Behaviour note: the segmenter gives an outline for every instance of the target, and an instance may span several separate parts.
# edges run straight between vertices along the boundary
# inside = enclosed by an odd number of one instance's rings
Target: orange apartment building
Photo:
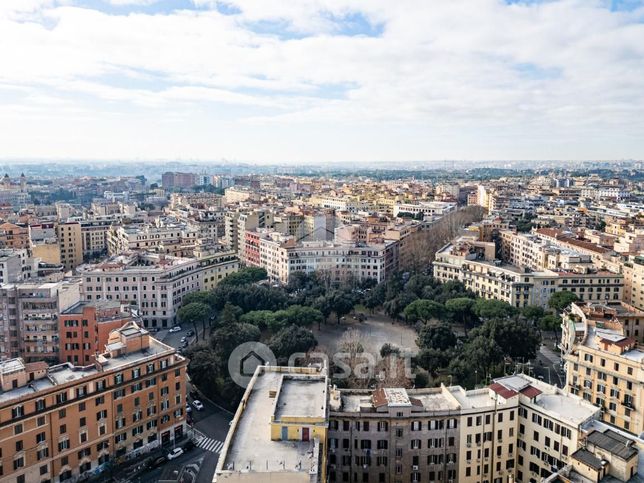
[[[0,224],[0,247],[6,248],[25,249],[30,248],[30,244],[29,229],[27,225],[19,225],[8,222]]]
[[[152,338],[146,330],[131,322],[111,332],[104,352],[90,365],[83,367],[65,363],[49,367],[41,362],[26,364],[19,357],[0,362],[0,482],[33,483],[75,481],[92,473],[107,470],[107,462],[137,456],[160,445],[183,437],[185,429],[185,386],[187,361],[172,348]]]
[[[61,362],[70,362],[76,365],[87,365],[95,361],[95,356],[103,351],[107,343],[110,332],[121,327],[132,320],[131,314],[123,309],[118,301],[104,300],[106,301],[79,302],[61,313],[59,317],[59,338],[60,348],[59,357]]]

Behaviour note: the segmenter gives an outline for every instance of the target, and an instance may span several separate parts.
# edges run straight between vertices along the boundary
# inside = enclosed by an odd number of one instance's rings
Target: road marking
[[[197,441],[196,445],[206,451],[214,452],[215,453],[219,453],[223,447],[224,442],[210,438],[206,437]]]

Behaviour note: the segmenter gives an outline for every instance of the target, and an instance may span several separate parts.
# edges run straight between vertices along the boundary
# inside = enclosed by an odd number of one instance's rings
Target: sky
[[[262,163],[303,163],[388,161],[402,165],[411,160],[644,159],[644,0],[32,0],[0,0],[0,159],[228,160]]]

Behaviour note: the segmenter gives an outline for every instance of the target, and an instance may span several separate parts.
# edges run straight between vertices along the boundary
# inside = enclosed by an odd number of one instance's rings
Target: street
[[[146,472],[136,480],[142,483],[152,483],[158,481],[165,467],[175,467],[196,464],[200,466],[196,482],[201,483],[211,483],[218,459],[228,432],[229,424],[232,419],[233,414],[205,399],[201,398],[203,409],[199,411],[192,407],[189,417],[190,423],[188,434],[194,434],[193,439],[196,444],[195,448],[176,459],[168,462],[158,468]],[[181,347],[181,339],[191,329],[185,327],[182,331],[173,333],[166,331],[160,331],[153,335],[165,343],[177,349]],[[187,382],[187,395],[194,389],[191,385]],[[188,402],[192,405],[193,399],[188,395]],[[189,343],[194,343],[194,336],[189,338]]]

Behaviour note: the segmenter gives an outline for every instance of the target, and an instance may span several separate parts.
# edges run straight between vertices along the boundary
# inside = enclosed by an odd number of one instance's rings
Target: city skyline
[[[4,159],[174,159],[188,161],[229,159],[234,162],[271,163],[300,163],[466,159],[638,159],[642,157],[642,79],[644,2],[638,1],[514,1],[369,3],[361,4],[347,0],[288,2],[181,0],[33,0],[3,2],[0,6],[0,42],[9,47],[0,53],[4,68],[0,78],[0,134]]]

